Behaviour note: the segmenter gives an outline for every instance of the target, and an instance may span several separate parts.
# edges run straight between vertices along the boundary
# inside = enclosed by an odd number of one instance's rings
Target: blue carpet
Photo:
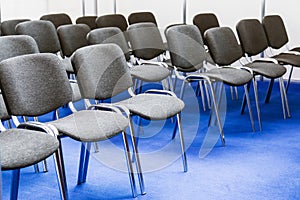
[[[252,132],[248,111],[243,116],[239,113],[243,91],[239,88],[239,100],[231,100],[229,90],[226,86],[227,105],[226,112],[222,114],[225,120],[224,129],[226,140],[225,148],[218,139],[212,150],[204,157],[199,157],[199,150],[204,144],[204,140],[213,128],[208,131],[207,125],[209,116],[209,111],[204,112],[199,98],[195,97],[192,89],[188,88],[184,99],[186,106],[182,114],[183,128],[187,148],[188,172],[184,174],[181,160],[179,156],[179,138],[177,134],[175,140],[171,140],[173,125],[171,119],[164,122],[151,122],[143,121],[144,128],[139,141],[139,145],[147,195],[138,195],[137,199],[241,199],[245,200],[262,199],[300,199],[300,102],[300,84],[296,83],[291,84],[288,94],[292,118],[283,120],[281,105],[277,81],[275,84],[270,103],[266,104],[263,102],[267,87],[268,81],[258,82],[263,131]],[[80,144],[68,138],[62,139],[63,149],[69,193],[69,198],[74,200],[85,199],[93,200],[100,199],[131,199],[131,191],[121,143],[121,137],[117,137],[105,142],[99,142],[100,153],[92,153],[88,175],[86,183],[79,186],[76,185]],[[55,173],[52,156],[48,160],[49,172],[35,174],[32,166],[21,170],[21,176],[19,194],[19,199],[60,199]],[[9,199],[9,194],[12,172],[2,172],[3,199]],[[253,111],[256,120],[256,112],[254,108],[254,102],[253,91],[250,89]],[[69,109],[65,108],[61,112],[65,115],[69,113]],[[52,114],[44,116],[43,120],[51,119]],[[257,119],[255,127],[258,131]]]

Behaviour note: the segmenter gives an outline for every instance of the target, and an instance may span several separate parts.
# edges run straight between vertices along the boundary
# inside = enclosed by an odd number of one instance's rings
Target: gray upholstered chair
[[[100,100],[110,98],[131,88],[133,84],[124,55],[123,51],[115,44],[100,44],[96,45],[91,45],[77,50],[72,58],[72,61],[81,93],[83,98]],[[146,93],[135,95],[131,92],[132,97],[131,98],[112,104],[114,105],[122,107],[124,111],[130,113],[130,118],[129,122],[131,130],[131,135],[132,143],[135,144],[136,137],[133,131],[133,125],[131,117],[136,115],[149,120],[163,120],[171,117],[176,116],[179,127],[180,138],[184,171],[187,171],[186,155],[185,153],[184,140],[181,125],[181,118],[180,114],[184,107],[184,103],[171,92],[162,90],[148,90]],[[140,183],[142,193],[144,193],[144,186],[141,169],[138,162],[136,162]],[[138,161],[139,157],[137,149],[134,149],[136,161]]]
[[[16,26],[16,30],[17,34],[24,35],[28,35],[34,38],[38,46],[41,53],[50,53],[59,54],[61,50],[61,48],[59,40],[55,26],[49,21],[43,20],[32,20],[34,21],[29,21],[20,23]],[[73,69],[68,60],[64,60],[64,67],[66,71],[70,74],[73,73]]]
[[[62,61],[55,55],[48,53],[40,53],[12,58],[1,62],[0,69],[0,79],[3,93],[9,112],[14,115],[35,116],[42,115],[56,109],[59,117],[58,108],[66,104],[72,100],[72,91],[65,71],[62,66]],[[78,176],[78,184],[84,183],[86,180],[90,153],[89,152],[91,142],[106,140],[117,135],[121,132],[123,137],[126,158],[132,191],[133,196],[136,196],[136,189],[130,154],[129,148],[125,131],[128,125],[128,119],[121,114],[113,106],[105,106],[105,111],[97,110],[91,110],[96,107],[91,107],[90,110],[83,110],[59,119],[47,123],[55,126],[60,134],[58,139],[64,136],[68,136],[73,139],[82,143]],[[97,109],[101,109],[101,105],[98,105]],[[31,74],[35,74],[34,78]],[[112,109],[111,113],[108,109]],[[61,153],[60,157],[63,158]]]
[[[244,65],[252,69],[255,75],[261,75],[267,78],[271,79],[270,84],[270,89],[268,92],[266,100],[269,102],[270,95],[271,93],[271,89],[273,85],[275,79],[279,78],[279,86],[282,102],[283,115],[286,119],[286,112],[289,118],[290,114],[286,93],[282,76],[286,73],[286,68],[283,66],[278,64],[278,62],[276,59],[264,58],[254,58],[257,57],[266,49],[268,45],[266,36],[260,22],[256,19],[245,19],[240,21],[239,21],[236,27],[237,32],[239,37],[239,40],[247,61]]]
[[[246,84],[251,80],[253,76],[250,72],[236,68],[230,67],[226,67],[216,68],[199,73],[199,69],[205,68],[207,55],[199,29],[194,25],[180,25],[174,26],[166,30],[166,36],[169,46],[171,57],[172,62],[174,66],[176,74],[179,78],[183,80],[180,98],[183,98],[185,88],[186,84],[196,81],[206,81],[209,85],[210,91],[212,95],[212,112],[216,114],[217,121],[219,128],[221,139],[224,146],[225,144],[225,138],[221,121],[218,107],[219,103],[217,100],[213,83],[223,82],[225,84],[232,86],[240,86],[244,85],[245,91],[246,96],[247,96],[249,112],[253,130],[254,130],[254,126],[250,103]],[[210,35],[212,33],[209,33],[208,41],[213,40]]]
[[[276,59],[280,64],[287,65],[291,65],[292,67],[289,76],[288,81],[286,86],[286,90],[288,90],[293,71],[293,67],[300,67],[300,47],[296,47],[290,50],[287,43],[289,41],[287,32],[284,23],[282,19],[279,15],[268,15],[263,18],[262,22],[267,38],[268,44],[270,48],[271,54],[270,56]],[[272,49],[280,50],[284,49],[285,46],[286,50],[279,53],[278,52],[274,54],[272,51]]]
[[[52,126],[36,122],[18,124],[18,128],[6,130],[2,127],[0,137],[1,166],[2,170],[13,170],[11,195],[11,199],[17,200],[18,195],[18,191],[20,175],[20,169],[36,164],[54,154],[55,163],[61,194],[61,199],[68,199],[67,185],[66,180],[60,145],[60,141],[58,139],[58,131]],[[3,60],[0,65],[0,76],[1,88],[7,109],[8,112],[5,111],[5,105],[1,104],[1,120],[4,119],[11,115],[20,116],[37,116],[48,110],[41,104],[46,101],[39,98],[36,102],[31,101],[33,93],[28,93],[28,87],[36,84],[35,78],[32,78],[33,71],[26,69],[25,64],[29,65],[33,64],[35,68],[39,70],[40,65],[35,65],[32,63],[36,63],[35,58],[39,54],[34,54],[30,55],[20,56]],[[56,100],[56,103],[67,103],[68,99],[64,98],[62,93]],[[23,76],[27,76],[32,81],[26,81]],[[52,106],[56,107],[54,101]],[[43,85],[43,88],[48,86]]]
[[[40,17],[40,20],[46,20],[52,22],[55,27],[56,28],[57,28],[62,25],[71,24],[72,24],[72,20],[71,20],[70,16],[65,13],[57,13],[53,14],[47,14]]]
[[[145,65],[144,67],[155,67],[154,70],[150,69],[149,73],[153,73],[153,82],[161,81],[167,79],[169,83],[167,88],[173,91],[172,80],[170,70],[172,70],[172,66],[171,63],[164,62],[164,54],[166,50],[161,36],[158,27],[154,24],[150,22],[146,22],[144,23],[139,23],[133,24],[129,26],[127,32],[132,50],[132,53],[135,58],[138,65]],[[158,62],[153,62],[154,59],[157,59]],[[159,68],[156,67],[159,66]]]
[[[1,25],[1,34],[2,36],[11,35],[15,35],[17,34],[15,30],[16,25],[22,22],[29,21],[29,19],[15,19],[11,20],[7,20],[2,22]]]
[[[76,24],[85,24],[89,26],[91,30],[96,29],[97,27],[96,21],[97,17],[98,16],[81,16],[83,17],[78,17],[76,20]]]
[[[135,13],[131,13],[128,17],[128,21],[130,25],[132,24],[144,22],[149,22],[154,23],[157,27],[157,22],[155,17],[153,13],[151,12],[133,12]]]

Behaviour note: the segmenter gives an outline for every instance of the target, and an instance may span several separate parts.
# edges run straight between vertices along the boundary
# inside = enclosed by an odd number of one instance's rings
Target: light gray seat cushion
[[[136,78],[140,79],[147,82],[155,82],[160,81],[164,79],[169,76],[170,72],[169,70],[161,66],[157,65],[143,64],[144,65],[135,66],[131,67],[130,70],[131,75]]]
[[[59,132],[72,138],[78,141],[87,142],[92,142],[96,141],[105,140],[112,137],[116,135],[122,131],[125,130],[128,125],[128,120],[121,115],[113,112],[94,110],[83,110],[73,114],[55,121],[49,123],[55,126],[59,131]]]
[[[136,114],[146,119],[157,120],[162,120],[173,116],[182,111],[184,107],[184,102],[176,97],[164,95],[154,94],[141,94],[134,96],[131,98],[117,103],[125,106],[129,109],[131,113]]]
[[[268,78],[276,78],[280,77],[286,73],[286,68],[281,65],[276,64],[268,62],[256,62],[252,63],[245,65],[250,68],[256,73],[264,76]]]
[[[299,55],[295,55],[291,54],[281,53],[281,54],[273,56],[272,58],[274,58],[281,64],[283,64],[292,65],[296,67],[300,67],[300,57]]]
[[[245,70],[236,69],[232,68],[228,68],[224,67],[225,68],[216,68],[208,71],[202,74],[209,76],[209,77],[217,80],[218,81],[222,81],[226,84],[233,86],[238,86],[243,85],[247,83],[253,78],[252,74]]]
[[[11,129],[6,131],[5,131],[0,134],[0,142],[1,162],[2,170],[9,170],[26,167],[39,162],[43,160],[52,154],[58,149],[59,145],[58,140],[54,137],[45,133],[40,132],[36,131],[21,129]]]

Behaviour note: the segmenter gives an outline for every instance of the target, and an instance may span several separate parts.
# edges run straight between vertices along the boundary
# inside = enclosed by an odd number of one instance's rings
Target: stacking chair
[[[98,16],[81,16],[83,17],[78,17],[76,20],[76,24],[85,24],[89,26],[91,30],[96,29],[97,27],[96,21],[97,17]]]
[[[145,67],[153,68],[148,72],[153,73],[153,80],[148,80],[153,82],[161,81],[167,78],[169,82],[167,87],[173,92],[173,88],[170,70],[172,70],[171,66],[168,65],[164,60],[163,54],[165,53],[165,49],[162,38],[159,31],[157,26],[149,21],[145,23],[141,23],[133,24],[128,27],[128,32],[127,32],[132,49],[132,53],[136,60],[136,63],[141,66],[146,65]],[[157,59],[158,62],[153,62],[153,59]]]
[[[166,30],[166,35],[167,41],[169,45],[172,63],[173,63],[176,75],[183,80],[180,97],[182,99],[184,95],[185,87],[187,83],[189,84],[196,81],[206,81],[209,85],[212,97],[212,114],[216,113],[217,123],[219,127],[220,134],[223,145],[225,145],[225,138],[221,121],[219,111],[219,106],[213,84],[215,82],[222,82],[225,84],[235,86],[240,86],[244,85],[246,95],[248,100],[249,100],[248,92],[246,84],[253,78],[252,74],[246,70],[242,70],[238,68],[228,67],[224,67],[212,69],[205,72],[199,73],[199,69],[204,68],[206,63],[205,61],[207,56],[206,52],[200,32],[198,28],[194,25],[180,25],[176,26],[173,26]],[[252,116],[252,113],[249,112],[252,124],[253,130],[254,128]],[[248,101],[249,110],[251,111],[250,101]]]
[[[61,61],[57,56],[49,53],[43,53],[14,57],[1,62],[0,68],[0,79],[3,93],[9,112],[14,115],[35,116],[42,115],[58,108],[66,104],[72,100],[72,93],[70,85]],[[68,136],[73,139],[82,143],[78,176],[78,184],[85,183],[87,173],[90,153],[89,152],[91,142],[106,140],[122,132],[128,169],[133,196],[136,196],[136,192],[135,183],[130,154],[125,131],[128,125],[128,119],[121,114],[116,109],[111,106],[105,106],[105,111],[97,110],[92,110],[96,107],[92,107],[87,110],[80,111],[68,116],[48,123],[57,128],[60,134],[58,138],[60,143],[61,137]],[[98,105],[97,108],[100,109],[104,106]],[[64,159],[61,153],[59,158]],[[57,117],[59,115],[57,110]]]
[[[299,67],[300,67],[300,48],[298,47],[294,48],[290,50],[287,44],[289,40],[288,37],[287,32],[285,28],[284,23],[282,19],[279,15],[268,15],[270,16],[265,16],[262,21],[263,26],[267,37],[269,47],[272,53],[272,49],[276,49],[276,50],[285,48],[286,46],[286,50],[281,52],[274,55],[269,55],[272,57],[276,59],[281,64],[287,65],[291,65],[292,67],[291,69],[286,87],[286,90],[288,90],[293,71],[293,67]]]
[[[286,73],[286,68],[283,66],[278,64],[277,60],[273,58],[261,58],[258,55],[266,49],[268,45],[266,36],[264,32],[263,28],[261,24],[258,20],[254,19],[246,19],[239,21],[236,27],[240,42],[248,62],[243,64],[252,69],[255,75],[261,75],[272,80],[269,83],[273,85],[275,79],[279,78],[279,87],[282,101],[282,105],[284,120],[286,117],[286,112],[289,118],[290,115],[289,107],[283,80],[282,76]],[[270,98],[271,91],[270,89],[267,98]],[[259,58],[255,60],[255,56]]]
[[[84,98],[90,98],[98,100],[103,100],[114,96],[124,91],[128,90],[132,96],[131,98],[112,104],[119,107],[129,114],[130,118],[129,122],[130,126],[132,143],[135,144],[136,137],[133,131],[133,125],[131,117],[136,115],[149,120],[163,120],[171,117],[176,116],[179,128],[182,155],[184,171],[187,171],[187,166],[183,135],[182,131],[180,114],[184,107],[184,103],[171,92],[162,90],[149,90],[142,94],[134,95],[130,89],[133,84],[124,55],[123,51],[115,44],[100,44],[96,45],[92,45],[78,49],[72,58],[72,61],[81,93]],[[144,193],[144,185],[142,177],[141,166],[139,166],[139,162],[136,162],[142,194]],[[138,149],[134,149],[135,156],[135,160],[139,161]]]
[[[54,14],[50,14],[44,15],[40,17],[40,20],[46,20],[52,22],[54,24],[55,28],[57,28],[61,25],[72,24],[72,20],[71,20],[70,16],[64,13],[58,13]]]
[[[16,35],[16,33],[15,29],[16,25],[22,22],[29,21],[29,19],[15,19],[11,20],[7,20],[2,22],[1,25],[1,34],[2,36],[11,35]]]
[[[153,13],[151,12],[133,12],[135,13],[131,13],[128,17],[128,19],[129,25],[137,23],[145,22],[149,22],[154,23],[157,27],[157,22],[155,17]]]
[[[24,35],[28,35],[34,38],[39,48],[40,53],[47,53],[60,54],[61,48],[59,40],[55,26],[49,21],[41,20],[32,20],[34,21],[29,21],[20,23],[16,26],[16,30],[17,34]],[[68,60],[64,60],[64,67],[66,71],[70,74],[74,73],[71,65],[69,61]]]

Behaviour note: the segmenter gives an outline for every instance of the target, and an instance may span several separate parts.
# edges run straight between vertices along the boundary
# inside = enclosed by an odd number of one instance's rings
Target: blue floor
[[[243,115],[239,114],[243,91],[239,88],[239,100],[231,100],[229,90],[226,86],[227,99],[226,113],[223,109],[222,116],[225,121],[224,130],[227,144],[224,148],[218,136],[216,127],[207,128],[209,111],[204,112],[193,92],[192,88],[188,88],[184,99],[186,106],[182,114],[183,128],[186,143],[188,164],[188,172],[184,174],[180,155],[179,136],[171,141],[173,125],[171,119],[164,122],[143,122],[144,130],[139,141],[139,147],[147,195],[138,195],[137,199],[236,199],[240,200],[267,199],[300,199],[300,84],[296,83],[291,84],[288,93],[290,107],[292,118],[283,120],[281,105],[277,81],[275,84],[270,103],[265,104],[263,100],[266,92],[268,81],[258,83],[263,127],[263,131],[259,132],[256,119],[256,132],[252,132],[248,111]],[[92,153],[88,175],[86,184],[76,185],[80,144],[67,138],[62,140],[69,194],[69,198],[74,200],[88,199],[92,200],[101,199],[131,199],[131,192],[120,136],[106,142],[99,142],[99,153]],[[48,161],[49,172],[35,174],[32,166],[21,170],[21,176],[19,194],[19,200],[40,199],[47,200],[60,198],[52,157]],[[3,199],[9,199],[11,172],[2,172]],[[253,90],[250,91],[254,116],[257,120],[254,104]],[[199,153],[201,148],[207,155]],[[67,107],[62,112],[68,113]]]

